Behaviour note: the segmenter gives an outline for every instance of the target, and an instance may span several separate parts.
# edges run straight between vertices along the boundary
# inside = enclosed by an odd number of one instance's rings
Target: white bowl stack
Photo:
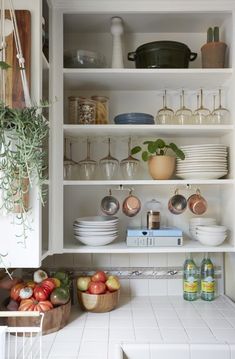
[[[192,239],[197,240],[198,240],[197,235],[197,227],[203,225],[203,226],[207,226],[216,225],[216,220],[215,218],[198,217],[190,219],[189,224],[189,231],[192,236]]]
[[[227,158],[227,147],[222,144],[202,144],[198,145],[194,145],[180,146],[185,155],[185,161],[177,158],[176,175],[183,179],[218,179],[224,176],[228,173]]]
[[[118,236],[118,225],[119,221],[118,217],[98,216],[94,216],[92,217],[86,217],[78,218],[74,221],[73,226],[74,238],[79,241],[86,245],[95,246],[100,246],[108,244],[114,241]]]
[[[198,225],[196,229],[196,234],[198,241],[204,245],[211,246],[217,246],[223,243],[227,236],[227,229],[225,226],[215,225],[206,226],[202,225]]]

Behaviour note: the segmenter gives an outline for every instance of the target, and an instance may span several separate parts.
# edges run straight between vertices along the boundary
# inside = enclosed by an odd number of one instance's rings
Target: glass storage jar
[[[69,123],[72,124],[77,124],[78,122],[78,103],[79,97],[70,96],[69,98],[68,96],[68,100],[69,118]]]
[[[95,124],[96,116],[96,102],[92,100],[79,98],[78,103],[78,123],[81,124]]]
[[[108,124],[109,122],[109,98],[105,96],[92,96],[91,99],[95,101],[96,101],[96,124]]]

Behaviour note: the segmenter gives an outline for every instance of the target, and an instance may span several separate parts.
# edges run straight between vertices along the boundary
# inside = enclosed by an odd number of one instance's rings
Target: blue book
[[[127,237],[135,237],[144,236],[142,237],[149,236],[159,237],[158,236],[164,237],[164,236],[168,237],[173,236],[171,237],[178,236],[176,237],[181,236],[183,235],[183,231],[180,229],[176,227],[162,227],[159,229],[150,229],[139,227],[135,227],[131,228],[127,228]]]

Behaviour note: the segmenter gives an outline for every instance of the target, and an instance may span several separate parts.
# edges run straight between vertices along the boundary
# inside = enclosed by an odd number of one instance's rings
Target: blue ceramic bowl
[[[126,113],[115,116],[114,121],[115,124],[154,124],[154,117],[150,114],[144,113],[140,113],[136,112],[138,113]]]

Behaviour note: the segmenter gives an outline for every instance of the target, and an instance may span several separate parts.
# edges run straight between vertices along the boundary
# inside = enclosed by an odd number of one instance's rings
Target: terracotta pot
[[[202,68],[224,68],[225,66],[225,56],[227,45],[223,42],[211,42],[204,45],[203,45],[201,49],[202,61]]]
[[[169,156],[161,156],[157,155],[159,156],[153,156],[148,160],[148,164],[149,172],[151,176],[153,179],[164,180],[170,179],[174,173],[175,169],[175,164],[176,160],[175,157]]]

